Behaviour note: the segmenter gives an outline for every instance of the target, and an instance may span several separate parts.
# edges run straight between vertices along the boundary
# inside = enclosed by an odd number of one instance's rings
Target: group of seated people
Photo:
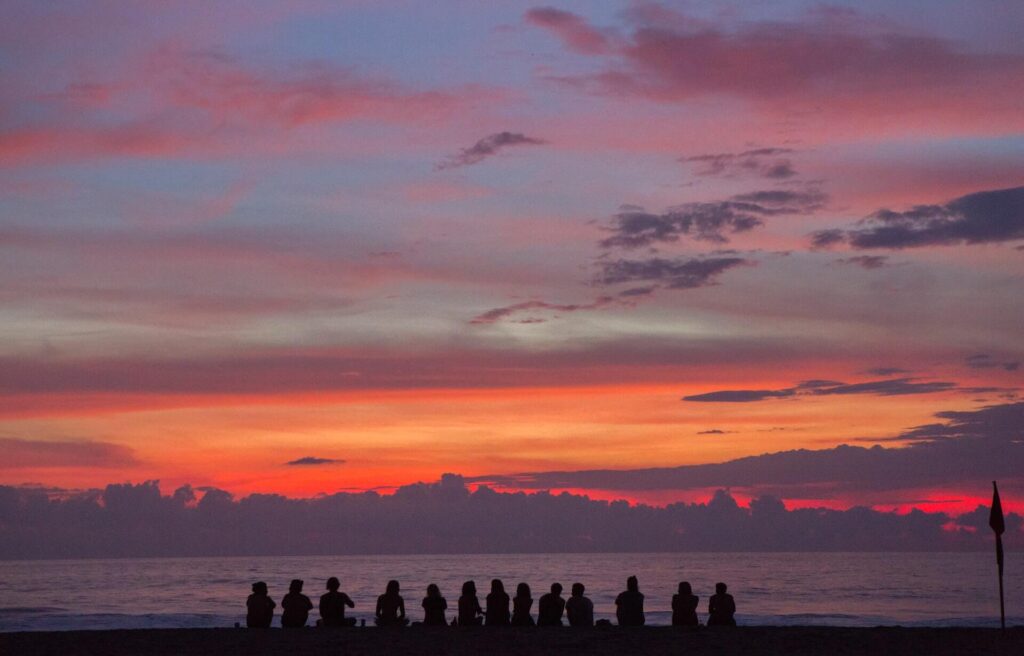
[[[563,626],[563,613],[571,627],[588,627],[611,624],[609,620],[595,620],[593,602],[586,596],[583,583],[574,583],[568,599],[562,598],[562,584],[552,583],[549,593],[540,596],[536,622],[531,614],[533,600],[528,583],[518,583],[515,597],[510,598],[500,578],[491,581],[491,591],[485,598],[485,607],[481,606],[474,581],[465,581],[458,602],[457,615],[450,624],[461,626]],[[326,584],[327,592],[320,597],[318,627],[354,627],[357,619],[346,616],[346,608],[355,608],[355,602],[341,591],[338,578],[330,577]],[[410,623],[398,581],[391,580],[377,600],[374,622],[378,627],[404,626]],[[644,599],[635,576],[627,578],[627,588],[615,599],[617,623],[621,626],[641,626],[645,624]],[[303,592],[303,580],[292,580],[288,593],[282,600],[281,627],[300,628],[306,626],[313,603]],[[269,597],[266,582],[252,584],[252,593],[247,600],[247,626],[251,628],[271,627],[276,603]],[[690,583],[683,581],[672,599],[672,626],[696,627],[700,625],[697,615],[698,597],[694,595]],[[724,583],[716,583],[716,593],[709,598],[707,626],[735,626],[735,604]],[[430,584],[421,605],[424,610],[422,626],[448,626],[446,615],[448,605],[437,584]]]

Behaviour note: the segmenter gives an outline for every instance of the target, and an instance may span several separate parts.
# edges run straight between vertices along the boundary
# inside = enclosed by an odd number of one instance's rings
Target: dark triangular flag
[[[993,498],[990,513],[989,524],[995,534],[996,557],[999,580],[1000,612],[1001,626],[1005,630],[1005,612],[1003,579],[1004,561],[1004,557],[1002,541],[1001,537],[1005,530],[1005,525],[1002,508],[997,486],[995,481],[993,481]]]
[[[1005,531],[1005,523],[1001,503],[997,486],[995,481],[993,481],[993,498],[990,512],[989,523],[990,526],[997,536],[1001,536]]]

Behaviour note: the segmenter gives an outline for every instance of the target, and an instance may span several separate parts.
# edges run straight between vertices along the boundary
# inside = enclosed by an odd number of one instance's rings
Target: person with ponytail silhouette
[[[644,595],[639,592],[637,576],[630,576],[627,580],[627,590],[619,594],[615,602],[617,608],[616,617],[620,626],[641,626],[645,624],[644,605]]]
[[[672,596],[672,626],[685,626],[694,627],[699,626],[696,610],[700,599],[692,593],[692,588],[689,582],[684,581],[679,583],[678,588],[678,593]]]

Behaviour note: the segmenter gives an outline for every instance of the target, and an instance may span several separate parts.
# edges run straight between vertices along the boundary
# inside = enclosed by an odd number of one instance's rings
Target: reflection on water
[[[437,583],[453,607],[464,579],[474,579],[485,594],[491,578],[502,578],[508,588],[523,580],[531,585],[535,600],[556,580],[567,588],[575,581],[583,582],[595,605],[595,617],[614,618],[614,599],[630,574],[636,574],[645,595],[648,624],[668,624],[671,618],[670,600],[680,580],[689,580],[700,599],[699,616],[705,621],[707,600],[717,580],[726,581],[738,604],[737,621],[748,624],[917,625],[998,625],[997,581],[993,554],[866,553],[699,554],[555,554],[203,558],[50,561],[0,561],[0,631],[111,628],[225,627],[244,620],[244,602],[254,580],[266,580],[273,598],[279,602],[292,578],[305,579],[305,592],[316,601],[328,576],[336,575],[357,604],[353,617],[371,619],[376,598],[389,578],[398,578],[412,619],[421,619],[420,601],[429,583]],[[1024,599],[1024,553],[1008,553],[1006,567],[1007,609],[1019,609]],[[1024,617],[1009,617],[1009,623],[1024,623]]]

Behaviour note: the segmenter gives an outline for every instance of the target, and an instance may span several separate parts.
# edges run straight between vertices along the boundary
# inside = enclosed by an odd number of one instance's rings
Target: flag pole
[[[996,540],[997,557],[999,573],[999,594],[1000,608],[1001,628],[1006,629],[1005,616],[1004,593],[1003,570],[1003,549],[1001,536],[997,535]]]
[[[990,513],[989,524],[995,534],[996,542],[996,556],[999,580],[999,589],[1000,611],[1001,628],[1005,630],[1005,614],[1003,573],[1004,569],[1004,556],[1001,536],[1005,529],[1005,523],[998,489],[995,481],[993,481],[993,498]]]

